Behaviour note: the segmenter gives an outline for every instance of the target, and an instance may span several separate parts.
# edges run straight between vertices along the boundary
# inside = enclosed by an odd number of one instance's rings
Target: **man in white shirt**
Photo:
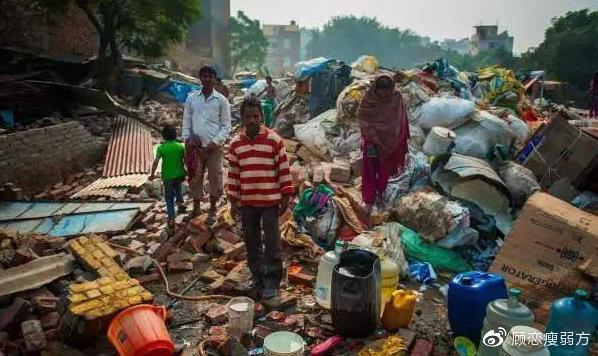
[[[186,140],[194,135],[200,144],[199,153],[202,162],[196,172],[188,172],[192,177],[190,185],[190,194],[194,201],[193,216],[200,214],[200,203],[203,196],[203,180],[205,171],[207,167],[209,184],[210,204],[209,218],[213,218],[216,211],[216,204],[223,193],[223,170],[222,166],[223,148],[231,130],[231,122],[230,105],[226,97],[213,89],[216,79],[216,72],[214,68],[205,65],[199,72],[199,77],[202,84],[202,90],[192,93],[188,96],[184,106],[182,129],[182,139]]]

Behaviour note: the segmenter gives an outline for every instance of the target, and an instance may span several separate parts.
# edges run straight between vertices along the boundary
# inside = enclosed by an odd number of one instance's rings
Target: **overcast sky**
[[[406,29],[411,29],[423,36],[428,36],[435,40],[441,40],[445,38],[457,38],[470,37],[473,31],[472,26],[479,24],[499,24],[499,31],[506,30],[515,38],[515,51],[519,53],[532,46],[538,45],[543,39],[545,29],[550,25],[551,18],[564,14],[568,11],[586,8],[598,9],[598,0],[230,0],[232,15],[240,10],[266,24],[285,24],[295,19],[301,27],[320,27],[333,16],[348,15],[377,17],[384,25]]]

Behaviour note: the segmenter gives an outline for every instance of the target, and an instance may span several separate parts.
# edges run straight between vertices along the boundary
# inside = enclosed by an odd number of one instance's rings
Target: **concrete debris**
[[[0,297],[12,294],[19,292],[38,288],[72,272],[75,267],[75,260],[71,255],[62,253],[52,256],[40,257],[26,264],[0,271]]]
[[[33,352],[41,350],[46,347],[46,338],[44,333],[42,327],[40,320],[28,320],[21,323],[21,330],[25,343],[25,348],[27,352]]]

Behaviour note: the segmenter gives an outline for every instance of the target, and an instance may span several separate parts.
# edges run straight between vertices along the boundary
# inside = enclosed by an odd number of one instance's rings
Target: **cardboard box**
[[[549,308],[554,300],[572,293],[577,288],[583,288],[589,291],[592,286],[592,278],[598,277],[598,217],[580,210],[546,193],[536,192],[526,203],[498,255],[488,271],[503,275],[509,287],[515,287],[522,290],[522,300],[535,312],[537,321],[543,322],[547,320]]]
[[[578,188],[584,184],[590,173],[598,164],[598,140],[579,129],[571,125],[567,121],[555,117],[549,124],[538,131],[527,146],[519,153],[517,161],[534,172],[542,188],[546,189],[551,187],[555,181],[567,177],[574,187]],[[530,142],[535,142],[535,149],[531,149]]]

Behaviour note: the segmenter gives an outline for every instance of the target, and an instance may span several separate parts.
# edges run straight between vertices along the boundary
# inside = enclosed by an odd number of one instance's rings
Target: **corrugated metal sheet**
[[[153,156],[152,149],[152,140],[150,131],[142,124],[136,120],[122,116],[119,116],[116,120],[108,147],[103,173],[103,177],[110,177],[138,173],[150,173]]]
[[[51,236],[72,236],[80,234],[93,233],[118,232],[127,230],[140,212],[148,209],[152,203],[132,202],[75,202],[55,203],[33,202],[0,202],[0,229],[24,233],[32,233],[47,234]]]
[[[93,182],[78,192],[71,196],[71,198],[77,198],[89,196],[104,196],[119,199],[124,197],[130,187],[141,187],[148,179],[148,174],[132,174],[130,175],[119,176],[113,177],[101,178]]]

